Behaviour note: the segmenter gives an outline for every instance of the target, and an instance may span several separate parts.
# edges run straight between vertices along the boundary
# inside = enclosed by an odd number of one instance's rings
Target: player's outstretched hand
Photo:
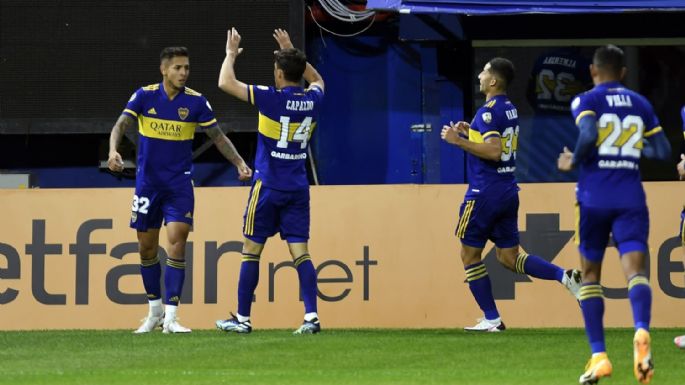
[[[677,169],[679,176],[680,181],[685,180],[685,154],[681,154],[680,157],[681,157],[681,161],[679,162],[677,166]]]
[[[123,161],[120,154],[118,152],[114,151],[109,154],[108,163],[108,169],[114,172],[119,172],[123,171]]]
[[[273,36],[279,45],[279,49],[294,48],[294,47],[289,36],[288,32],[282,29],[278,29],[274,30]]]
[[[229,55],[237,56],[241,53],[243,49],[239,47],[240,41],[241,41],[241,37],[236,29],[234,27],[227,31],[226,54]]]
[[[573,153],[566,147],[564,147],[563,152],[559,154],[557,165],[559,170],[564,171],[571,171],[573,168]]]
[[[252,171],[249,167],[245,162],[242,162],[242,164],[238,165],[237,168],[239,174],[238,179],[242,181],[249,181],[252,177]]]

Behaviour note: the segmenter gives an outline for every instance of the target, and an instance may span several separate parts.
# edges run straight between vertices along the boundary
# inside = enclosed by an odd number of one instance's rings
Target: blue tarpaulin
[[[473,15],[488,15],[534,13],[607,13],[645,11],[685,11],[685,0],[622,1],[604,0],[606,1],[588,0],[562,1],[545,0],[533,1],[484,1],[428,0],[368,0],[366,9],[393,10],[403,13],[449,13]]]

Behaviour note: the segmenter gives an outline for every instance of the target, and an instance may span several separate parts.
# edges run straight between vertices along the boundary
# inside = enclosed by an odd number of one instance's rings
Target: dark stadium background
[[[681,123],[678,108],[685,103],[684,79],[685,39],[680,28],[683,12],[616,12],[574,15],[554,14],[477,15],[437,13],[403,14],[378,12],[372,25],[365,22],[347,23],[331,18],[314,0],[168,1],[3,0],[0,4],[0,154],[0,170],[33,174],[35,187],[104,187],[131,186],[133,181],[117,179],[97,170],[107,155],[107,136],[132,91],[141,86],[160,81],[158,53],[166,45],[186,45],[191,52],[191,75],[188,85],[208,96],[220,122],[249,163],[254,155],[257,117],[254,107],[223,94],[216,87],[219,68],[223,59],[226,29],[234,25],[242,33],[244,52],[235,65],[238,78],[249,83],[273,84],[270,53],[276,46],[270,32],[279,26],[289,30],[296,45],[306,48],[309,58],[326,79],[327,95],[311,146],[315,169],[309,169],[312,184],[461,183],[467,182],[463,153],[440,142],[438,129],[450,120],[470,119],[480,96],[474,91],[477,71],[485,54],[496,53],[521,58],[539,49],[540,39],[550,46],[576,43],[588,49],[610,41],[632,47],[636,61],[634,88],[651,98],[677,156],[682,147]],[[210,148],[195,158],[197,186],[236,185],[235,173],[215,150]],[[643,162],[645,180],[674,180],[672,165]],[[519,94],[531,69],[520,66],[512,94]],[[135,145],[125,140],[121,149],[126,159],[134,159]],[[502,39],[519,42],[513,48],[488,44]],[[195,148],[200,148],[207,138],[196,134]],[[365,1],[344,1],[360,10]],[[513,101],[525,112],[526,102],[518,97]],[[335,33],[354,37],[338,37],[318,26]]]

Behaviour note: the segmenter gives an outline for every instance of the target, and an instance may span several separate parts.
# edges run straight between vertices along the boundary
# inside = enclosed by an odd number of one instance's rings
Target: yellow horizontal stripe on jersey
[[[644,133],[643,136],[644,137],[646,138],[654,135],[662,131],[662,127],[660,126],[658,126]]]
[[[259,112],[258,126],[258,130],[261,134],[265,136],[276,140],[280,140],[281,128],[281,123],[273,120]]]
[[[148,117],[141,115],[138,116],[139,128],[139,133],[146,137],[167,140],[181,141],[193,139],[197,122],[186,122],[160,119]]]
[[[469,129],[469,141],[476,143],[483,143],[484,141],[482,136],[479,131],[478,131],[474,129]]]
[[[207,127],[213,125],[217,123],[216,119],[213,119],[207,122],[202,122],[198,123],[199,125],[203,127]]]
[[[484,134],[482,134],[482,139],[484,140],[491,136],[495,135],[499,137],[501,137],[501,134],[497,131],[489,131]]]
[[[586,116],[591,115],[595,115],[597,114],[593,111],[589,110],[584,110],[586,111],[582,111],[577,117],[575,121],[576,125],[578,125],[581,119]]]
[[[274,120],[260,113],[259,116],[258,127],[258,131],[263,135],[267,137],[271,138],[275,140],[280,140],[281,136],[281,123]],[[300,122],[289,122],[287,141],[293,141],[293,136],[302,123]],[[309,131],[309,136],[310,138],[316,126],[315,122],[310,125]]]
[[[491,101],[486,104],[485,103],[485,107],[491,108],[496,104],[497,100],[496,99]]]
[[[134,116],[135,117],[139,116],[138,115],[137,113],[129,109],[125,109],[124,112],[126,112]]]

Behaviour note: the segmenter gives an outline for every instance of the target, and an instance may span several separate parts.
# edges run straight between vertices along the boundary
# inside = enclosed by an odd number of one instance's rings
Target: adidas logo
[[[170,298],[169,299],[168,301],[172,303],[177,303],[179,302],[179,298],[178,296],[174,296]]]
[[[193,213],[189,212],[187,214],[186,212],[185,218],[191,218],[192,220],[192,214]]]
[[[157,114],[155,109],[154,108],[154,107],[150,109],[146,112],[151,115],[155,115]]]

